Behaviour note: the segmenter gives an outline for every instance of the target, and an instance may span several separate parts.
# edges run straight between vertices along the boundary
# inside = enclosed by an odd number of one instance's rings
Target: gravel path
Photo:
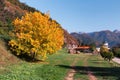
[[[120,64],[120,58],[115,57],[115,58],[112,59],[113,61],[119,64]]]

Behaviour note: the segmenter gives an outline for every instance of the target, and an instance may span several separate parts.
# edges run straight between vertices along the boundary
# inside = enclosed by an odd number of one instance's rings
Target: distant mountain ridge
[[[116,45],[120,44],[120,30],[116,30],[112,31],[108,30],[104,30],[104,31],[95,32],[87,33],[80,33],[82,32],[76,33],[71,33],[72,36],[76,38],[79,42],[87,45],[92,44],[96,44],[96,46],[101,46],[99,45],[103,44],[103,42],[107,41],[108,42],[110,47],[116,46]]]
[[[117,29],[112,32],[116,33],[120,33],[120,30],[117,30]]]

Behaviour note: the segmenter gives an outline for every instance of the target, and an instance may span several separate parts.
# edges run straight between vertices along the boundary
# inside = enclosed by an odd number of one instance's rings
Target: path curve
[[[120,64],[120,58],[115,57],[115,58],[112,59],[113,61],[119,64]]]
[[[90,57],[86,57],[84,60],[84,65],[86,68],[89,79],[90,80],[97,80],[97,79],[93,73],[88,66],[88,64],[87,59]]]
[[[75,68],[75,65],[79,58],[75,58],[73,62],[70,66],[71,66],[71,68],[68,72],[64,80],[74,80],[74,75],[78,72]],[[97,79],[93,73],[88,66],[88,62],[87,61],[89,57],[86,57],[84,60],[84,65],[86,68],[86,74],[88,75],[89,79],[90,80],[97,80]],[[82,80],[80,78],[76,80]]]
[[[67,75],[64,80],[74,80],[74,76],[76,72],[75,68],[74,70],[75,66],[76,63],[78,59],[79,58],[75,58],[74,62],[71,64],[71,68],[73,68],[69,70],[67,74]]]

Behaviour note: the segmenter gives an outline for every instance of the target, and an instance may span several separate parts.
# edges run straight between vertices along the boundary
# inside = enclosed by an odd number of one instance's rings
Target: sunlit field
[[[23,62],[16,64],[0,68],[0,80],[64,80],[64,79],[67,75],[67,74],[71,68],[72,69],[76,70],[76,73],[74,75],[74,79],[77,80],[77,79],[84,80],[89,80],[89,77],[87,73],[88,68],[95,76],[98,80],[120,80],[120,75],[119,77],[120,69],[120,65],[117,64],[111,61],[112,62],[105,61],[102,59],[100,55],[84,54],[85,53],[77,54],[68,54],[66,50],[67,49],[64,49],[59,51],[55,54],[48,56],[47,60],[44,62],[27,62]],[[73,60],[77,60],[75,64],[74,63],[74,68],[71,67],[71,64],[75,61]]]

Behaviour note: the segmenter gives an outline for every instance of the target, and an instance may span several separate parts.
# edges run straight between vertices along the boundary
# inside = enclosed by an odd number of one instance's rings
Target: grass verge
[[[65,66],[69,66],[73,61],[76,56],[74,54],[73,56],[67,53],[66,50],[61,50],[55,54],[52,55],[48,57],[49,58],[45,61],[47,62],[34,63],[30,63],[24,62],[14,65],[13,65],[3,68],[2,72],[0,74],[1,74],[0,76],[0,80],[64,80],[64,76],[65,78],[67,71],[70,69],[65,67]]]
[[[11,65],[6,67],[0,67],[0,80],[64,80],[65,77],[67,73],[70,69],[74,69],[76,70],[76,74],[74,75],[74,79],[77,80],[77,79],[84,80],[89,80],[87,72],[87,67],[93,72],[93,73],[98,80],[120,80],[120,75],[119,77],[120,69],[120,65],[117,65],[116,67],[116,63],[104,61],[100,56],[100,55],[81,54],[68,54],[64,49],[59,51],[55,54],[48,56],[48,60],[47,58],[46,62],[30,63],[26,62],[22,62],[18,64]],[[78,58],[76,63],[74,67],[74,68],[70,66],[74,61],[77,57]],[[86,68],[86,63],[87,65],[87,66]]]

